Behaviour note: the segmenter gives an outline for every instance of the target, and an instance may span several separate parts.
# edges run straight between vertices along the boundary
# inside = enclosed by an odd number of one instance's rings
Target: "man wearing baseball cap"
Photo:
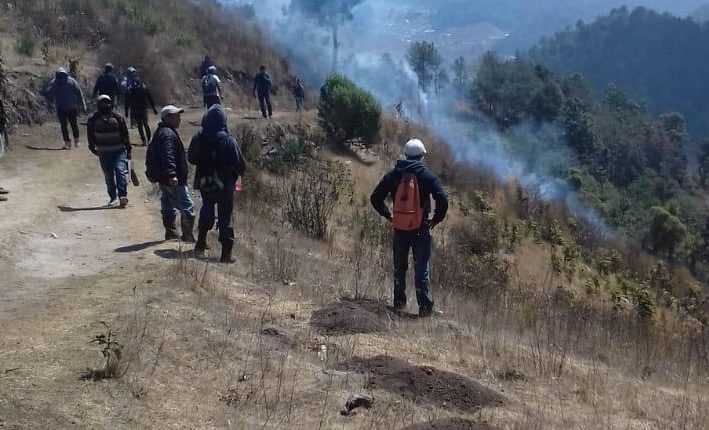
[[[180,211],[182,232],[181,240],[185,242],[195,242],[193,231],[195,219],[194,212],[194,205],[187,186],[188,174],[188,168],[186,154],[184,146],[177,131],[181,123],[181,115],[185,110],[173,105],[167,105],[160,111],[161,121],[148,147],[146,155],[146,176],[152,183],[159,183],[161,194],[161,209],[163,224],[165,228],[165,240],[178,239],[176,224],[176,212]]]
[[[393,246],[394,274],[394,307],[399,310],[405,309],[407,304],[406,289],[406,277],[410,250],[413,254],[416,293],[420,316],[429,316],[433,313],[434,301],[429,288],[430,279],[431,235],[430,230],[445,219],[448,208],[448,197],[439,180],[422,162],[427,151],[422,141],[417,139],[411,139],[404,147],[405,160],[397,160],[396,167],[384,176],[371,195],[371,202],[376,211],[390,222],[394,230]],[[393,199],[393,214],[386,203],[387,196]],[[435,210],[431,219],[431,196],[436,202]]]

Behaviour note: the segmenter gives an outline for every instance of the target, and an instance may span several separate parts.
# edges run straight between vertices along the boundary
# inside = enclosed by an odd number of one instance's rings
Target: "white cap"
[[[103,94],[104,95],[100,95],[97,99],[97,102],[107,101],[112,102],[112,100],[110,96]]]
[[[168,116],[178,114],[184,113],[184,109],[182,108],[177,107],[173,105],[169,105],[164,107],[161,111],[161,118],[164,119]]]
[[[419,157],[427,153],[426,149],[422,141],[418,139],[411,139],[405,144],[404,149],[404,153],[406,157],[414,158]]]
[[[217,70],[216,66],[209,66],[207,70],[210,72],[215,72],[215,74]]]

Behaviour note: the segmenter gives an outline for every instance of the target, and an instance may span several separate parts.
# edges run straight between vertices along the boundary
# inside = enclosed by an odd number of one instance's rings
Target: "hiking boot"
[[[196,257],[200,258],[204,257],[205,251],[209,248],[207,244],[207,238],[208,230],[201,228],[198,231],[198,236],[194,252]]]
[[[119,202],[121,208],[125,208],[128,205],[129,201],[127,197],[120,197]]]
[[[420,308],[419,309],[419,317],[424,318],[431,317],[433,314],[433,308],[422,307]]]
[[[194,243],[195,239],[193,233],[195,219],[195,215],[190,215],[183,213],[181,217],[181,224],[182,234],[181,241],[189,243]]]
[[[179,239],[179,236],[177,232],[175,222],[176,218],[177,217],[173,214],[167,216],[163,215],[162,219],[163,221],[163,225],[165,229],[165,240],[167,241],[177,239]]]
[[[222,251],[220,261],[220,263],[228,264],[232,264],[236,262],[236,261],[232,256],[233,243],[223,243],[222,246]]]

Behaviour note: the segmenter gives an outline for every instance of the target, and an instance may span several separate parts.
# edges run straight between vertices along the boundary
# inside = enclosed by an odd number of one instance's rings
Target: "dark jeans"
[[[209,96],[204,96],[204,104],[207,109],[211,108],[213,105],[217,104],[221,104],[221,98],[217,95],[207,95]]]
[[[126,153],[123,151],[117,151],[115,152],[99,153],[99,161],[104,174],[109,197],[114,200],[118,197],[127,197],[127,168]]]
[[[186,185],[179,185],[175,187],[160,185],[161,195],[161,212],[164,217],[173,217],[176,211],[180,211],[184,215],[193,216],[194,212],[194,205]]]
[[[303,107],[304,103],[304,98],[302,97],[295,97],[296,107],[296,111],[301,111]]]
[[[138,129],[142,143],[145,144],[151,140],[151,131],[148,124],[148,116],[147,112],[140,112],[135,114],[131,113],[131,118],[132,120],[138,128]]]
[[[77,140],[79,139],[78,112],[75,108],[74,110],[62,111],[64,110],[58,110],[57,113],[58,119],[60,123],[63,140],[65,143],[71,141],[69,135],[68,126],[70,123],[72,130],[74,139]]]
[[[406,304],[406,275],[408,268],[410,250],[413,254],[416,294],[420,312],[430,313],[433,309],[434,301],[429,289],[430,277],[430,262],[432,241],[429,228],[425,227],[420,230],[412,232],[394,231],[393,247],[394,273],[394,304],[397,308]]]
[[[210,230],[214,227],[215,221],[215,204],[217,208],[219,240],[222,244],[233,244],[235,240],[233,217],[234,201],[234,190],[232,186],[220,191],[208,193],[201,192],[202,202],[202,207],[200,211],[198,226],[199,230]]]
[[[272,105],[270,99],[270,93],[260,93],[259,91],[258,96],[259,102],[262,114],[264,118],[269,117],[273,115]]]

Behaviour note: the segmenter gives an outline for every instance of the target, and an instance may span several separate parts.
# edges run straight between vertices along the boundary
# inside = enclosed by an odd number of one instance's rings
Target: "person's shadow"
[[[25,145],[26,148],[31,150],[38,151],[62,151],[65,149],[63,148],[57,148],[41,147],[29,145]]]
[[[138,252],[157,245],[164,243],[164,241],[151,241],[147,242],[124,246],[115,249],[114,252],[119,253],[127,253]]]
[[[67,212],[71,213],[72,212],[91,211],[110,210],[121,209],[120,206],[105,206],[83,207],[74,207],[62,205],[59,205],[58,208],[61,212]]]
[[[178,260],[191,258],[194,255],[193,250],[182,250],[182,251],[174,249],[161,249],[154,251],[154,254],[162,258],[169,260]]]

